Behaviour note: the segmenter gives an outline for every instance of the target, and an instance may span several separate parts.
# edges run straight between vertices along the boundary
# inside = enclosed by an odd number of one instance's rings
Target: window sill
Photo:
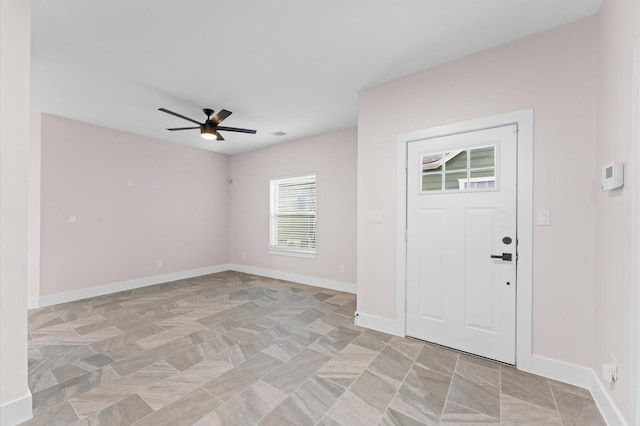
[[[317,253],[313,252],[294,250],[279,249],[273,248],[269,248],[268,253],[272,255],[278,255],[303,258],[316,259],[317,257]]]

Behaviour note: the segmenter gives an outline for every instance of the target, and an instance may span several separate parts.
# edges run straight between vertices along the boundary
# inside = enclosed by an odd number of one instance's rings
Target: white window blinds
[[[270,248],[274,250],[307,253],[315,253],[316,249],[316,174],[309,175],[271,179],[270,184],[271,199],[270,206]]]

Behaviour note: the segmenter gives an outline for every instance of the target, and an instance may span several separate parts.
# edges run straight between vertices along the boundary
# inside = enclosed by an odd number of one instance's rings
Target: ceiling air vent
[[[275,137],[279,137],[284,136],[288,133],[286,133],[282,131],[275,131],[277,132],[272,132],[271,135]]]

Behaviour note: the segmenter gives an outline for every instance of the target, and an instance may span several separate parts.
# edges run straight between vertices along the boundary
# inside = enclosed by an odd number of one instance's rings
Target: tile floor
[[[588,391],[517,371],[510,367],[409,338],[400,338],[354,326],[355,295],[233,272],[226,272],[29,311],[29,383],[33,396],[34,417],[22,425],[349,425],[466,425],[470,424],[605,425]]]

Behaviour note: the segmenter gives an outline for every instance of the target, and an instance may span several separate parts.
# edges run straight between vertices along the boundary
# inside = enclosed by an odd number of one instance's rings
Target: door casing
[[[407,221],[407,144],[413,141],[479,130],[517,123],[518,129],[517,179],[518,184],[517,203],[517,219],[518,255],[516,309],[516,364],[519,370],[531,371],[532,367],[532,245],[533,223],[533,108],[472,120],[455,123],[399,134],[396,142],[397,166],[397,188],[396,271],[396,313],[397,335],[406,336],[406,315],[407,247],[406,243]]]
[[[632,117],[632,134],[630,168],[629,180],[632,184],[631,189],[631,213],[630,282],[631,294],[630,301],[630,328],[631,332],[630,343],[631,348],[630,359],[633,360],[630,366],[631,372],[631,383],[630,387],[631,403],[629,416],[631,424],[640,424],[640,296],[640,255],[640,189],[640,174],[637,170],[640,166],[640,38],[638,38],[634,45],[633,62]]]

